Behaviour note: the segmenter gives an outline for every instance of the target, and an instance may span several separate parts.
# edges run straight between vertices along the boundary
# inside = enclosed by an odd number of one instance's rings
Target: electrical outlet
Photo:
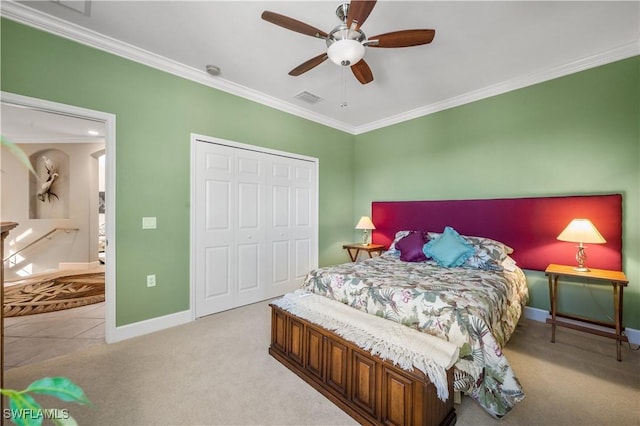
[[[154,274],[150,275],[147,275],[147,287],[155,287],[156,285],[156,275]]]

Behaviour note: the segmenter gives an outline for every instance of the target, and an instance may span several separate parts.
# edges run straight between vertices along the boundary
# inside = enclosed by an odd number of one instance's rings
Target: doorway
[[[115,116],[111,114],[9,93],[2,92],[2,108],[11,108],[13,112],[23,112],[22,116],[27,118],[27,122],[20,123],[34,130],[45,130],[57,135],[58,140],[70,145],[58,144],[59,151],[73,151],[72,146],[77,145],[84,154],[88,154],[88,158],[83,164],[81,171],[75,170],[76,176],[86,172],[95,177],[89,184],[91,195],[86,197],[88,205],[83,207],[92,212],[81,226],[66,226],[65,219],[60,217],[48,218],[54,229],[61,228],[53,232],[63,236],[76,241],[72,245],[75,250],[91,250],[83,262],[78,255],[63,268],[76,269],[78,263],[85,263],[90,267],[100,265],[103,259],[104,291],[102,330],[98,333],[105,342],[113,342],[115,332],[115,155]],[[9,138],[4,139],[13,122],[9,121],[14,115],[3,115],[3,145],[16,147]],[[28,237],[33,227],[22,229],[18,227],[12,231],[12,238],[23,238],[33,240],[34,236]],[[86,133],[90,130],[98,134],[94,135],[88,133],[81,135],[73,131],[71,123],[84,123]],[[23,275],[27,275],[35,269],[26,262],[21,267]],[[49,142],[31,135],[31,142],[40,143],[45,148]],[[2,221],[15,219],[6,215],[8,209],[3,208]],[[11,180],[10,176],[3,170],[0,181],[4,179]],[[33,119],[39,115],[46,118],[44,123]],[[61,195],[54,192],[52,201],[58,201]],[[5,241],[5,258],[11,254]],[[96,138],[102,139],[102,144],[95,144]],[[83,146],[81,141],[88,142],[92,146]],[[33,158],[22,161],[33,164]],[[24,196],[29,204],[31,194]],[[73,309],[65,309],[67,315],[72,313]],[[2,351],[6,348],[2,337]],[[19,136],[15,143],[21,144]],[[91,310],[91,305],[87,305],[86,310]],[[35,150],[46,157],[41,150]],[[96,317],[95,311],[90,316]],[[6,186],[6,182],[3,186],[3,193]]]

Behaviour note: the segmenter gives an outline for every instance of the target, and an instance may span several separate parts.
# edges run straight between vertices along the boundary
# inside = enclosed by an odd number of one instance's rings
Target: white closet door
[[[237,289],[234,306],[239,306],[265,299],[268,291],[265,276],[264,265],[267,255],[265,214],[264,209],[266,198],[266,179],[264,155],[253,151],[235,149],[236,177],[236,196],[235,215],[237,219],[235,231],[235,258],[232,262],[236,269]]]
[[[264,299],[266,294],[263,266],[266,251],[264,226],[261,217],[264,204],[265,174],[257,153],[209,143],[197,143],[196,148],[195,213],[195,273],[196,287],[195,306],[196,316],[203,316]]]
[[[231,307],[234,299],[232,284],[237,279],[233,263],[235,217],[233,207],[236,203],[236,194],[233,181],[235,174],[233,157],[234,153],[233,149],[199,142],[195,147],[196,172],[195,183],[195,226],[196,248],[193,252],[195,259],[195,277],[196,283],[195,308],[197,316],[203,316],[210,312],[216,312]]]
[[[272,211],[271,216],[271,223],[268,231],[271,250],[271,283],[268,297],[274,297],[292,291],[300,286],[308,271],[316,267],[317,252],[314,239],[315,231],[314,227],[313,213],[316,209],[315,184],[315,163],[302,160],[273,156],[271,163],[269,185],[271,197],[270,203]]]
[[[195,316],[199,317],[277,296],[298,288],[309,270],[317,266],[317,239],[316,162],[309,161],[223,145],[198,141],[194,145],[193,209],[193,240],[194,302]]]

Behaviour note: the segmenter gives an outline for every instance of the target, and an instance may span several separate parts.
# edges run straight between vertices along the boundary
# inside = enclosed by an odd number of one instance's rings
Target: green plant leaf
[[[41,426],[43,419],[41,406],[37,403],[33,397],[25,393],[13,391],[5,394],[9,397],[10,417],[12,422],[19,426]]]
[[[6,146],[19,160],[33,175],[37,177],[37,175],[30,162],[28,158],[22,149],[15,144],[4,137],[0,135],[0,145]]]
[[[39,394],[51,395],[58,398],[63,401],[67,401],[76,402],[80,404],[91,404],[91,402],[84,393],[81,388],[65,377],[56,377],[52,378],[46,377],[35,381],[24,391]]]

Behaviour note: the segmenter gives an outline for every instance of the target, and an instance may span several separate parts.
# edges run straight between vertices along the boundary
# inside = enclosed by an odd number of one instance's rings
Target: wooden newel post
[[[0,259],[2,259],[2,266],[0,266],[0,388],[4,388],[4,242],[10,231],[19,225],[15,222],[0,222],[1,230],[0,253]],[[4,413],[4,397],[0,397],[0,413]]]

